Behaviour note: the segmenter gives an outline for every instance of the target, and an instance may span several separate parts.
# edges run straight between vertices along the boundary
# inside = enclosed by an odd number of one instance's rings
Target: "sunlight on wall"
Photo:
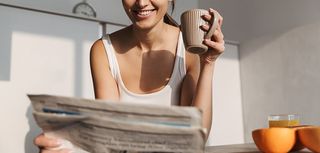
[[[43,35],[34,34],[22,32],[13,32],[12,37],[12,56],[16,58],[12,58],[12,80],[16,85],[29,90],[35,93],[44,93],[42,92],[51,93],[65,95],[73,95],[73,88],[74,84],[73,80],[74,76],[74,60],[75,49],[73,41],[69,39]]]
[[[214,81],[213,84],[214,90],[213,97],[214,95],[213,116],[213,120],[211,132],[209,138],[207,145],[218,145],[235,144],[239,144],[244,143],[244,136],[243,131],[244,131],[242,107],[241,92],[240,78],[239,59],[238,47],[236,45],[232,45],[226,44],[226,50],[217,61],[215,69]]]
[[[12,62],[11,72],[12,76],[10,82],[4,83],[0,82],[1,99],[5,99],[6,109],[1,109],[0,120],[7,122],[3,124],[0,132],[9,131],[1,134],[0,142],[6,142],[7,146],[1,146],[0,148],[4,150],[12,150],[15,148],[15,152],[36,151],[35,147],[32,148],[32,140],[34,136],[40,133],[40,129],[35,124],[31,116],[30,103],[26,96],[27,93],[32,94],[53,94],[66,95],[70,96],[74,94],[73,88],[74,84],[74,57],[75,51],[74,42],[69,39],[29,33],[18,31],[13,31],[12,33],[11,46]],[[13,146],[15,144],[24,144],[26,148]]]

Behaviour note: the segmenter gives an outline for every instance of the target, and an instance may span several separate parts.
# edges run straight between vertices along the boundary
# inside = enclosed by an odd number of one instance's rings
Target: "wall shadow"
[[[0,64],[0,81],[10,81],[11,72],[10,74],[11,66],[11,45],[10,47],[12,36],[11,38],[12,34],[11,31],[7,31],[4,29],[10,29],[10,25],[6,24],[2,24],[1,26],[0,33],[0,59],[1,57]],[[0,7],[1,9],[1,5]]]
[[[33,117],[32,113],[32,109],[31,105],[29,105],[26,114],[26,118],[27,116],[29,126],[29,130],[26,135],[25,138],[25,153],[34,153],[39,152],[39,150],[33,143],[34,138],[41,133],[41,130],[37,125]]]

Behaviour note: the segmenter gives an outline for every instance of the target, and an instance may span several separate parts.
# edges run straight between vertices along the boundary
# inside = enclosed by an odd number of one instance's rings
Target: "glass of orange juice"
[[[282,114],[278,115],[269,115],[268,118],[269,123],[269,127],[288,127],[299,126],[300,124],[299,115],[295,114]]]

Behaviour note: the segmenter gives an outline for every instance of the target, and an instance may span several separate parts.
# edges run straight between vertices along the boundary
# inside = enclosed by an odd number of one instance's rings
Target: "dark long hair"
[[[164,22],[170,25],[174,26],[179,27],[179,25],[171,16],[171,15],[169,15],[167,12],[164,17]],[[175,0],[172,0],[171,3],[171,13],[172,15],[173,10],[174,12],[175,4]]]

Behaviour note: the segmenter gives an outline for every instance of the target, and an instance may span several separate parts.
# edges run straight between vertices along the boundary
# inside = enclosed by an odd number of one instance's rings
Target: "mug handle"
[[[210,39],[214,33],[218,25],[218,13],[214,11],[213,10],[212,24],[209,30],[205,36],[205,39]]]

